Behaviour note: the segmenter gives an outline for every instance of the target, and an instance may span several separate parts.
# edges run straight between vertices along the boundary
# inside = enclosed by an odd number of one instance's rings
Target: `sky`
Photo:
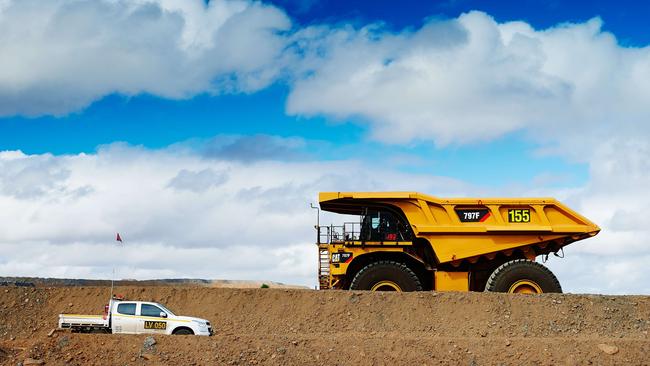
[[[567,246],[563,260],[552,256],[546,264],[557,274],[566,293],[650,294],[650,221],[644,213],[650,201],[650,159],[650,35],[647,31],[650,4],[636,1],[389,1],[77,0],[0,0],[0,276],[110,278],[113,267],[120,278],[200,278],[270,280],[314,287],[316,280],[315,212],[310,207],[320,191],[418,191],[440,197],[556,197],[601,226],[602,232],[596,237]],[[340,218],[325,214],[320,222],[337,223]],[[114,242],[117,231],[125,241],[122,247]]]

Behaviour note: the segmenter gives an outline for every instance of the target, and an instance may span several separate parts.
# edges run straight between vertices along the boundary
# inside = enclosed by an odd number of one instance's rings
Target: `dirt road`
[[[473,365],[497,365],[540,364],[544,365],[605,364],[635,365],[650,364],[650,296],[516,295],[474,293],[381,293],[264,289],[228,289],[184,286],[175,288],[157,287],[122,287],[115,291],[131,299],[159,301],[181,314],[210,319],[217,333],[212,337],[155,336],[156,345],[150,348],[142,347],[146,336],[95,334],[48,333],[56,326],[58,313],[79,313],[100,314],[110,292],[106,287],[70,287],[42,288],[0,287],[0,363],[11,365],[41,361],[48,365],[115,365],[135,364],[202,365],[215,364],[238,365],[274,364],[353,365],[433,365],[450,364]]]

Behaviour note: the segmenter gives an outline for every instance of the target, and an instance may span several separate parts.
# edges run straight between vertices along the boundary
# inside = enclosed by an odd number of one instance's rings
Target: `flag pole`
[[[115,268],[116,267],[113,267],[112,272],[111,282],[110,299],[112,299],[114,295],[113,291],[114,287]]]
[[[115,295],[114,292],[115,271],[115,265],[114,263],[112,271],[111,286],[111,293],[110,298],[113,299]],[[116,235],[116,241],[120,243],[117,245],[122,244],[123,246],[123,241],[119,233],[119,231]]]

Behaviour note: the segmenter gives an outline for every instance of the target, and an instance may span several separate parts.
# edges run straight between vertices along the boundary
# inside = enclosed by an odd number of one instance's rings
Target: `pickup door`
[[[167,313],[157,306],[150,304],[141,304],[137,328],[137,333],[157,333],[166,334],[168,325]],[[161,317],[162,313],[166,316]]]
[[[117,304],[116,310],[112,313],[112,333],[116,333],[137,334],[137,326],[139,320],[136,315],[137,306],[138,304],[134,302],[121,302]]]

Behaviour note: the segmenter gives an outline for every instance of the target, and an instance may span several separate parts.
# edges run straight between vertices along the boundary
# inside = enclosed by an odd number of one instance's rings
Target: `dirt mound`
[[[100,314],[110,293],[106,287],[0,288],[0,362],[13,365],[28,358],[52,364],[198,364],[324,364],[458,364],[481,365],[504,364],[649,364],[650,297],[632,296],[554,295],[512,295],[485,293],[383,293],[266,289],[233,289],[201,287],[122,287],[115,291],[129,298],[162,302],[179,314],[196,316],[210,319],[217,333],[214,337],[155,336],[156,344],[152,349],[142,347],[146,336],[56,333],[48,337],[50,330],[56,327],[59,312]]]

